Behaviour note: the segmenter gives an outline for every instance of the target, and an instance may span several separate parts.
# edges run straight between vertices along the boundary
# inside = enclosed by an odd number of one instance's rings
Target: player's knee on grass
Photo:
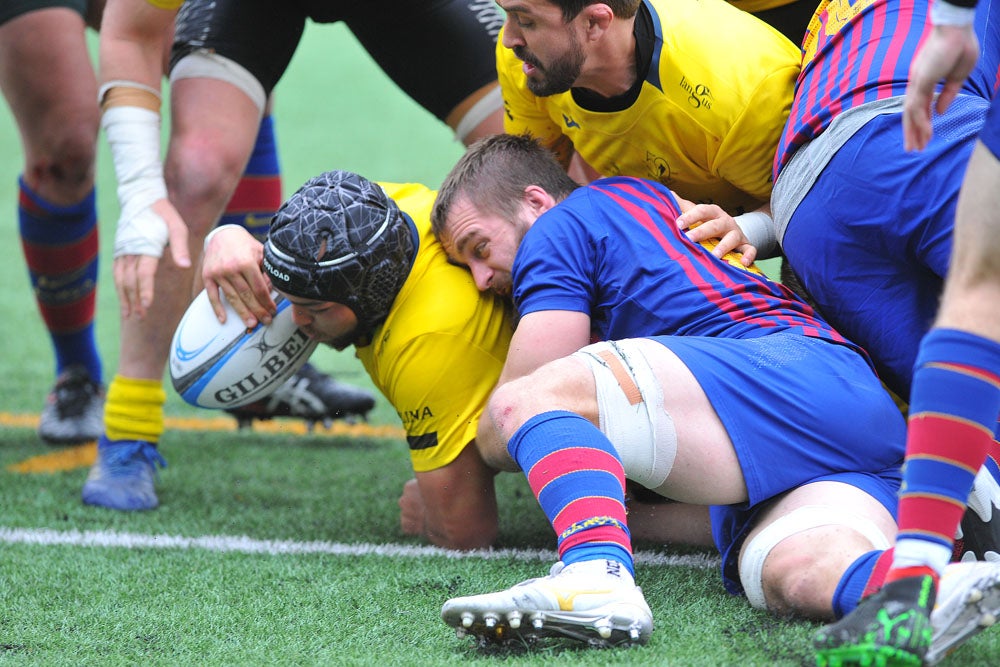
[[[781,615],[790,615],[821,620],[832,620],[834,616],[832,602],[837,586],[846,570],[860,556],[872,550],[890,548],[890,540],[872,518],[830,505],[802,505],[774,520],[762,529],[753,531],[742,549],[740,560],[740,578],[749,602],[753,607]]]

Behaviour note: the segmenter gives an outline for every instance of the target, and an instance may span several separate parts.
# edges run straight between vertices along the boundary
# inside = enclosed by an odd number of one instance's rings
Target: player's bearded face
[[[293,320],[296,324],[309,338],[339,350],[343,350],[352,344],[358,324],[355,314],[345,305],[329,302],[313,302],[307,306],[293,303]]]
[[[530,91],[540,97],[548,96],[568,91],[580,75],[585,58],[582,48],[574,32],[568,33],[570,42],[564,52],[551,58],[548,63],[544,63],[524,46],[515,46],[513,50],[516,56],[525,63],[524,69],[527,76],[527,85]]]

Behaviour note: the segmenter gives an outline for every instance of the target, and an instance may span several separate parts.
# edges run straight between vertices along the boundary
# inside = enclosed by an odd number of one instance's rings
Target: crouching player
[[[674,225],[680,207],[670,191],[653,182],[630,178],[602,179],[582,188],[568,178],[549,152],[526,137],[498,136],[473,146],[444,181],[433,213],[435,230],[453,260],[469,266],[479,289],[512,294],[520,318],[504,370],[476,437],[485,461],[501,469],[522,470],[557,535],[560,562],[550,574],[503,591],[448,600],[441,613],[447,624],[483,638],[561,635],[596,643],[646,642],[652,630],[652,614],[636,583],[623,492],[626,478],[675,500],[711,506],[714,538],[723,558],[722,575],[727,590],[775,613],[814,619],[837,619],[854,609],[865,592],[880,585],[890,561],[906,425],[862,350],[836,332],[807,305],[782,286],[718,258],[690,240]],[[963,591],[1000,588],[1000,563],[950,564],[941,582],[943,606],[930,619],[940,651],[958,645],[981,628],[965,622],[978,610]]]
[[[294,321],[312,338],[341,350],[352,345],[373,381],[404,419],[416,479],[406,483],[400,502],[404,532],[424,535],[437,546],[458,549],[484,548],[493,544],[497,529],[497,510],[493,478],[496,471],[485,464],[473,443],[477,422],[501,370],[512,331],[505,303],[491,294],[480,294],[466,271],[449,263],[443,250],[431,234],[429,216],[435,193],[420,185],[375,184],[355,174],[337,170],[310,180],[284,203],[273,220],[264,245],[239,226],[222,226],[213,231],[206,244],[202,278],[221,320],[224,316],[219,297],[220,288],[249,328],[277,312],[269,294],[271,285],[293,303]]]

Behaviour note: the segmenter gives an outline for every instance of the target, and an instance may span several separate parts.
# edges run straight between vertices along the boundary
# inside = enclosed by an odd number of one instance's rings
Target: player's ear
[[[609,28],[614,18],[614,13],[608,5],[601,3],[594,3],[586,6],[581,12],[588,39],[595,41],[599,39]]]
[[[523,201],[536,218],[557,204],[556,200],[543,188],[537,185],[530,185],[525,188]]]

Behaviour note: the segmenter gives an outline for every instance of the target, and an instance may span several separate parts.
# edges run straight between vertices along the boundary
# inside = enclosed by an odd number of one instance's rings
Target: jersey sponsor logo
[[[671,169],[665,158],[651,153],[647,151],[646,156],[646,164],[648,172],[648,178],[655,180],[667,186],[671,178]]]
[[[567,128],[579,128],[581,127],[578,122],[576,122],[573,118],[565,114],[562,114],[564,122]]]
[[[708,86],[692,82],[688,80],[682,75],[679,85],[688,95],[687,100],[691,106],[697,109],[703,108],[707,110],[711,110],[714,98]]]
[[[435,416],[428,405],[424,407],[412,410],[397,411],[405,430],[410,431],[414,425],[426,419],[431,419]]]
[[[414,436],[407,436],[407,442],[410,450],[421,450],[431,448],[437,446],[438,442],[436,431],[430,433]]]
[[[828,37],[836,34],[848,23],[873,4],[876,0],[824,0],[814,13],[808,25],[806,34],[802,42],[803,65],[812,61],[815,57],[819,42],[821,37]]]
[[[503,106],[504,112],[508,119],[508,120],[512,121],[516,120],[510,109],[509,103],[504,99]]]

